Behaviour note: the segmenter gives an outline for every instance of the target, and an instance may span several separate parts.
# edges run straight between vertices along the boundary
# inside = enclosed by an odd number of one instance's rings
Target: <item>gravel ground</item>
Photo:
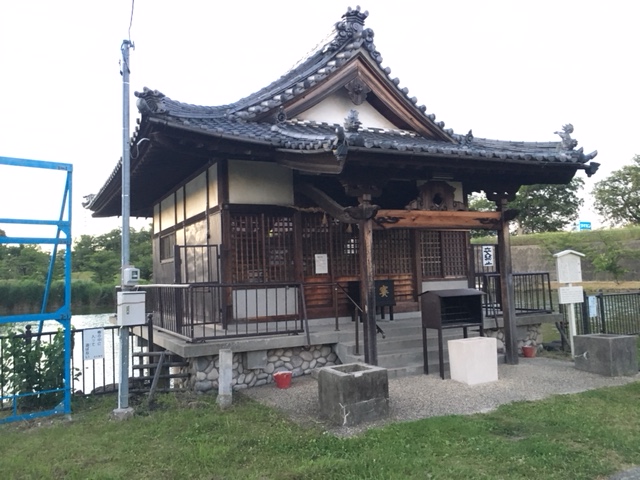
[[[316,425],[338,436],[353,436],[371,428],[394,422],[407,421],[437,416],[480,413],[491,411],[503,404],[525,400],[537,400],[556,394],[569,394],[609,386],[617,386],[640,380],[640,375],[629,377],[607,377],[576,370],[571,362],[540,357],[532,359],[520,358],[517,366],[499,364],[499,381],[486,384],[470,386],[451,380],[442,380],[436,375],[419,375],[389,380],[390,414],[387,419],[351,427],[332,426],[319,419],[318,392],[317,381],[310,376],[293,378],[290,389],[278,389],[274,384],[243,390],[242,394],[282,411],[295,422],[305,425]]]

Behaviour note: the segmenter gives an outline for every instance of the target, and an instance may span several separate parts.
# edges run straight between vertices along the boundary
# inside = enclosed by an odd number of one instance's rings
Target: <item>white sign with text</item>
[[[571,304],[582,303],[584,302],[583,293],[583,286],[571,286],[569,287],[561,287],[558,289],[559,299],[559,304]]]
[[[104,328],[97,328],[95,329],[87,329],[83,331],[83,355],[85,361],[95,360],[104,358]]]

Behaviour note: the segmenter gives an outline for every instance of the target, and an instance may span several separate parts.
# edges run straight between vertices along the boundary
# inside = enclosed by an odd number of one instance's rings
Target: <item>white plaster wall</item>
[[[204,172],[189,182],[185,186],[186,218],[187,219],[205,211],[206,209],[206,196],[207,190],[206,179],[206,175]]]
[[[299,119],[340,125],[344,124],[344,120],[350,110],[354,109],[358,111],[359,115],[359,119],[363,127],[369,127],[391,129],[397,129],[397,126],[393,124],[366,101],[359,105],[355,105],[349,97],[346,89],[341,89],[321,102],[297,116]]]
[[[218,244],[218,245],[222,243],[222,236],[221,217],[220,213],[218,213],[209,215],[209,223],[210,233],[209,244]]]
[[[237,290],[233,292],[233,313],[235,319],[253,319],[261,317],[280,315],[293,315],[298,313],[298,301],[299,293],[297,288],[264,288],[260,289]]]
[[[184,221],[184,192],[183,188],[180,188],[176,193],[176,205],[177,221],[180,222]]]
[[[161,229],[164,230],[175,225],[175,208],[174,199],[173,195],[161,201],[160,206],[160,217]]]
[[[205,221],[203,220],[185,227],[185,231],[186,241],[185,245],[206,245],[206,232]]]
[[[160,206],[161,205],[157,204],[153,206],[153,231],[155,232],[159,232],[160,230]]]
[[[291,170],[275,164],[260,162],[229,160],[229,198],[231,204],[247,204],[280,205],[288,206],[293,204],[293,182]]]
[[[218,175],[217,164],[209,167],[209,186],[208,190],[209,200],[209,206],[212,207],[218,205]]]
[[[175,244],[181,246],[185,245],[184,232],[184,228],[180,228],[175,231]]]

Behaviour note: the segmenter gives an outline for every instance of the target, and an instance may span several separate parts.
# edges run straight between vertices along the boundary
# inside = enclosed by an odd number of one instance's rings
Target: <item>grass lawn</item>
[[[159,407],[151,411],[140,405],[133,419],[121,423],[107,419],[116,402],[113,396],[76,400],[71,421],[61,418],[0,425],[0,479],[82,478],[139,479],[348,479],[352,478],[383,479],[431,478],[436,479],[591,479],[600,478],[640,462],[640,381],[625,386],[554,397],[547,400],[506,405],[491,413],[468,416],[449,416],[391,425],[351,438],[337,438],[318,429],[298,426],[277,412],[239,395],[231,409],[220,412],[213,396],[168,395],[159,397]]]

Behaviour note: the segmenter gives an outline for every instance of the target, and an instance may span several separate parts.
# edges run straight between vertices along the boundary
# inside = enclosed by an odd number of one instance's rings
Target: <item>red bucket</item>
[[[283,389],[289,388],[291,384],[292,372],[288,371],[284,371],[280,372],[273,373],[273,377],[277,387]]]
[[[523,355],[523,356],[528,358],[532,358],[536,356],[537,348],[536,346],[530,345],[526,345],[521,347]]]

